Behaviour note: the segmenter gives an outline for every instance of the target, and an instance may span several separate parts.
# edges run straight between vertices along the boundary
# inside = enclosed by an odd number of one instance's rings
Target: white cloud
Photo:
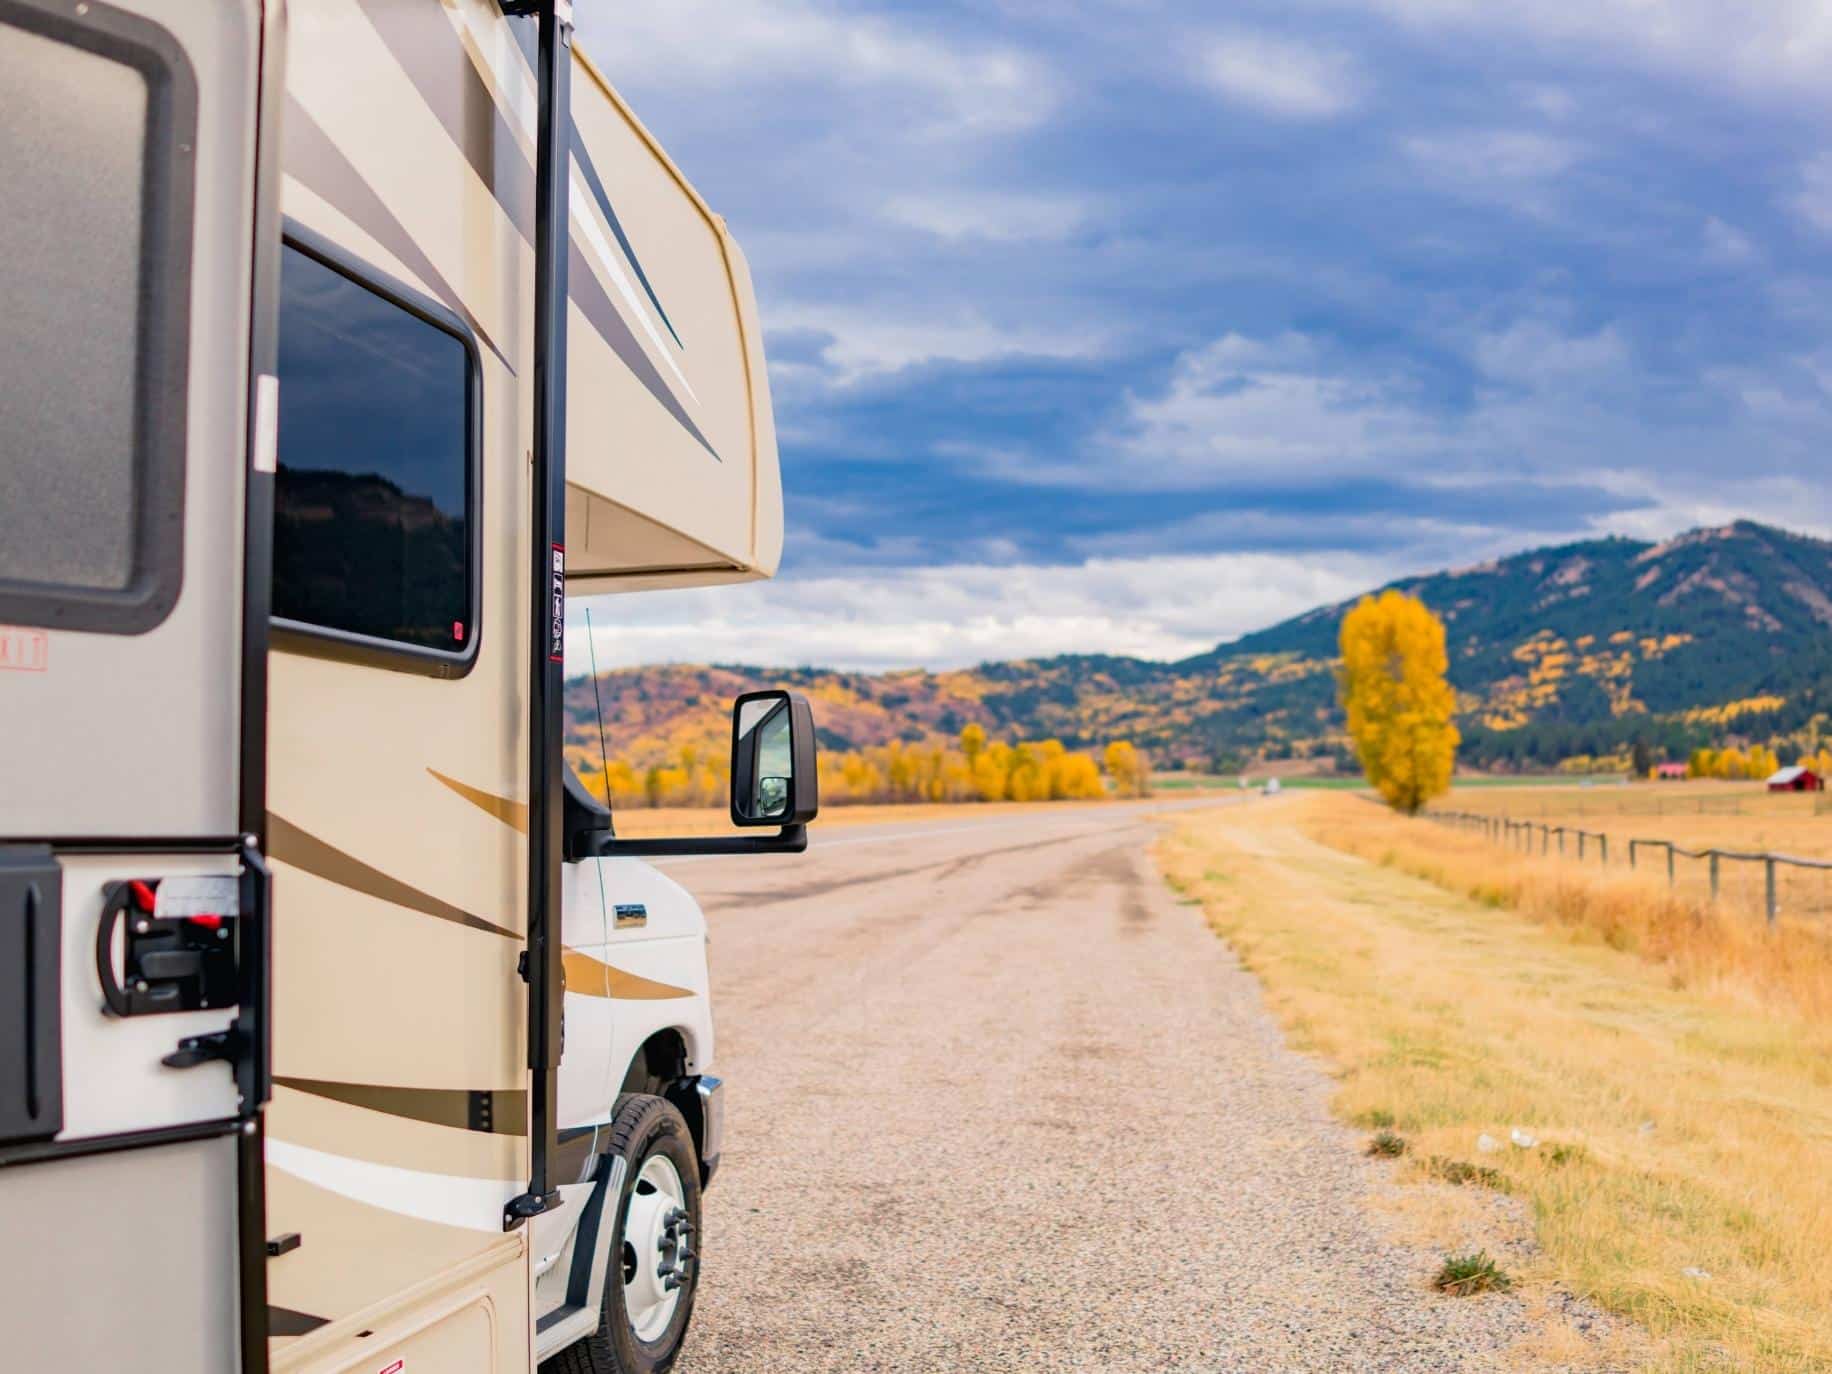
[[[824,335],[829,340],[821,350],[821,359],[841,385],[927,363],[980,363],[1021,356],[1067,359],[1097,356],[1103,340],[1089,325],[1057,328],[999,324],[968,308],[939,312],[908,300],[897,310],[864,305],[852,306],[785,304],[770,314],[771,331]]]
[[[1631,368],[1631,356],[1627,343],[1612,325],[1589,335],[1571,335],[1544,319],[1519,320],[1503,330],[1482,334],[1474,345],[1474,362],[1492,380],[1543,391],[1596,391],[1620,381]]]
[[[1801,170],[1799,188],[1791,201],[1795,211],[1819,232],[1832,234],[1832,154],[1822,154],[1805,165]]]
[[[1568,120],[1577,110],[1577,101],[1569,91],[1557,85],[1535,85],[1524,88],[1523,97],[1528,106],[1546,118],[1555,121]]]
[[[1285,39],[1243,32],[1215,37],[1202,47],[1200,73],[1205,83],[1228,100],[1273,117],[1303,120],[1329,119],[1342,114],[1359,103],[1363,80],[1353,59],[1347,53],[1314,47]]]
[[[1751,262],[1761,255],[1750,238],[1741,230],[1719,218],[1712,216],[1707,219],[1704,229],[1705,252],[1711,260],[1728,265],[1737,265]]]
[[[1464,185],[1489,183],[1530,181],[1557,176],[1570,169],[1582,157],[1582,149],[1573,141],[1529,131],[1500,129],[1496,130],[1473,130],[1414,136],[1403,141],[1402,147],[1414,161],[1438,176]]]
[[[1087,203],[1079,196],[999,190],[936,189],[920,194],[904,192],[891,197],[882,212],[890,222],[952,242],[979,241],[998,243],[1056,240],[1069,236],[1085,222],[1088,212]]]
[[[1437,423],[1411,401],[1405,379],[1389,376],[1358,376],[1334,369],[1315,340],[1293,333],[1262,342],[1233,333],[1181,357],[1162,396],[1132,399],[1125,424],[1106,440],[1127,455],[1122,478],[1154,484],[1198,485],[1223,479],[1263,478],[1275,473],[1283,480],[1360,470],[1434,447],[1441,439]]]
[[[1236,554],[1102,559],[1070,567],[966,565],[889,569],[729,588],[600,598],[592,602],[599,666],[717,661],[784,667],[815,665],[865,669],[968,666],[983,661],[1078,652],[1121,653],[1168,660],[1206,651],[1217,643],[1366,589],[1401,571],[1385,562],[1354,555]],[[581,607],[569,625],[568,671],[584,671],[587,659]]]
[[[1727,83],[1764,102],[1785,102],[1802,96],[1823,103],[1829,95],[1824,73],[1832,62],[1832,9],[1821,0],[1577,0],[1530,0],[1526,3],[1498,3],[1494,0],[1309,0],[1314,7],[1378,12],[1420,30],[1516,35],[1544,46],[1560,57],[1594,60],[1598,55],[1641,62],[1644,66],[1716,85]]]
[[[713,0],[672,0],[665,4],[580,6],[580,28],[587,52],[602,55],[624,84],[661,86],[677,97],[684,87],[729,90],[778,80],[852,90],[882,101],[913,95],[926,111],[931,131],[974,134],[1031,128],[1047,117],[1057,102],[1056,80],[1034,55],[1012,47],[934,37],[910,24],[885,17],[851,14],[808,0],[752,0],[736,5]]]

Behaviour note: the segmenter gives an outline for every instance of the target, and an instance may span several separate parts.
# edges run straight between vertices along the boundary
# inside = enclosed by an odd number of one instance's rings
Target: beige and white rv
[[[0,831],[0,1365],[9,1370],[398,1374],[666,1370],[681,1348],[699,1279],[700,1197],[719,1163],[723,1132],[700,909],[650,856],[800,850],[815,810],[813,722],[801,699],[766,691],[734,703],[732,821],[753,830],[700,840],[626,841],[561,760],[563,616],[569,595],[746,581],[775,571],[783,529],[776,449],[756,306],[738,245],[572,40],[568,0],[0,0]]]

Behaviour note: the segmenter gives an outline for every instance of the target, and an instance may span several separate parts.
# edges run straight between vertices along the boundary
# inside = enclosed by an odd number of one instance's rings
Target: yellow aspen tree
[[[1351,736],[1368,781],[1393,808],[1411,815],[1449,788],[1461,735],[1454,723],[1455,694],[1447,679],[1448,661],[1443,623],[1418,599],[1390,589],[1375,597],[1364,597],[1343,619],[1340,632],[1340,694]]]
[[[970,771],[987,744],[987,736],[983,727],[976,723],[970,723],[960,731],[959,741],[962,751],[966,758]]]
[[[1116,795],[1142,797],[1149,794],[1150,767],[1146,757],[1130,741],[1118,740],[1107,744],[1103,760],[1108,774],[1113,780]]]

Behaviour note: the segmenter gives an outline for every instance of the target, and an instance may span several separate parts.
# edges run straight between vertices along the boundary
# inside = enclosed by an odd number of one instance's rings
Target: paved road
[[[800,858],[668,864],[707,905],[720,1060],[731,1100],[725,1165],[707,1200],[706,1277],[682,1369],[689,1374],[997,1370],[1481,1370],[1529,1328],[1513,1299],[1439,1299],[1424,1284],[1432,1257],[1380,1238],[1365,1202],[1384,1177],[1328,1115],[1324,1075],[1286,1047],[1251,980],[1193,910],[1170,897],[1145,856],[1155,823],[1139,811],[1107,807],[973,821],[832,830]]]

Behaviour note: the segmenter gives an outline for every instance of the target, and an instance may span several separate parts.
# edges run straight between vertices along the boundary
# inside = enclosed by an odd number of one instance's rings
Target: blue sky
[[[789,517],[783,573],[769,586],[610,600],[601,614],[600,663],[685,659],[890,668],[1086,650],[1176,657],[1398,574],[1603,532],[1655,537],[1742,514],[1832,532],[1822,467],[1832,430],[1832,13],[1815,0],[1531,0],[1309,0],[1221,5],[1017,0],[889,5],[693,0],[641,6],[582,0],[584,44],[746,246],[766,326]]]

